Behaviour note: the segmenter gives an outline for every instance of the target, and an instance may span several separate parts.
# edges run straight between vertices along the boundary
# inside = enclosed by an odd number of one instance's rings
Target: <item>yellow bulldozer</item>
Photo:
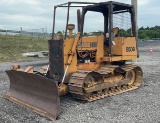
[[[137,44],[135,12],[133,5],[110,1],[108,2],[93,3],[89,2],[70,2],[58,5],[54,7],[53,31],[52,35],[52,39],[48,41],[49,47],[49,64],[43,73],[34,70],[33,67],[27,67],[27,69],[23,70],[18,66],[13,66],[11,70],[6,71],[10,80],[10,87],[8,93],[4,96],[8,99],[19,104],[25,105],[34,111],[55,121],[61,110],[60,105],[60,97],[68,94],[69,93],[76,99],[87,101],[93,101],[118,94],[136,89],[142,84],[143,73],[140,67],[136,65],[126,63],[126,61],[136,59],[139,57]],[[103,15],[103,23],[100,23],[91,26],[97,27],[102,24],[104,31],[92,32],[92,34],[84,33],[84,27],[85,17],[87,12],[92,12],[95,16],[95,20],[100,19],[96,16],[97,12]],[[60,7],[67,7],[67,17],[65,34],[56,36],[54,35],[56,20],[56,10]],[[77,7],[82,9],[77,9],[77,34],[72,33],[75,28],[75,24],[69,24],[70,10],[73,6],[75,8]],[[120,26],[125,23],[128,26]]]

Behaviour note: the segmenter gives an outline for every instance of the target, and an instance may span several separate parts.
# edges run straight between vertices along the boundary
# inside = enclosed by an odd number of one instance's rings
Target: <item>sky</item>
[[[0,29],[7,29],[20,30],[20,26],[24,30],[32,30],[37,29],[42,30],[45,28],[46,31],[50,33],[52,29],[53,14],[53,10],[54,6],[59,4],[68,2],[68,0],[17,0],[1,0],[0,5]],[[160,26],[160,0],[137,0],[138,2],[138,27],[148,27],[146,26],[152,27],[158,25]],[[57,9],[56,24],[56,31],[61,31],[65,29],[67,11],[63,8],[64,9],[60,8],[61,9]],[[87,19],[86,25],[89,25],[89,27],[92,30],[96,29],[100,30],[101,28],[99,25],[100,22],[102,22],[102,19],[99,19],[102,15],[89,13],[89,17],[85,19]],[[71,9],[70,14],[70,19],[69,23],[77,23],[76,20],[77,18],[75,9]],[[132,0],[116,0],[114,1],[130,4]],[[82,2],[93,2],[93,0],[73,0],[71,1]],[[96,0],[96,2],[104,2],[109,0]],[[86,27],[87,31],[88,27]]]

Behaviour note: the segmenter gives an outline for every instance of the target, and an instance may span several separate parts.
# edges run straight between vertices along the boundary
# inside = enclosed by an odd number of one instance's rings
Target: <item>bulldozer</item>
[[[142,83],[143,73],[140,67],[136,65],[127,63],[127,61],[137,59],[139,56],[138,51],[136,27],[135,12],[133,5],[111,1],[106,2],[95,3],[89,2],[70,2],[54,6],[52,39],[48,41],[49,47],[49,64],[42,72],[34,71],[34,69],[31,65],[24,70],[18,65],[12,66],[12,70],[5,70],[10,80],[10,88],[4,97],[16,103],[29,107],[34,111],[54,121],[57,118],[61,111],[60,102],[60,97],[70,93],[72,97],[80,100],[92,102],[109,96],[113,96],[119,94],[139,88]],[[91,12],[96,15],[98,13],[103,15],[103,22],[92,26],[96,27],[102,24],[104,30],[90,34],[84,34],[84,27],[85,17],[87,12]],[[66,27],[65,33],[55,36],[56,14],[56,10],[60,7],[67,7],[67,13]],[[69,24],[70,10],[73,6],[75,8],[77,7],[82,9],[77,9],[77,33],[73,35],[73,31],[75,28],[75,24]],[[123,24],[128,25],[129,22],[131,26],[128,28],[119,27]],[[100,18],[96,17],[93,19],[97,20]]]

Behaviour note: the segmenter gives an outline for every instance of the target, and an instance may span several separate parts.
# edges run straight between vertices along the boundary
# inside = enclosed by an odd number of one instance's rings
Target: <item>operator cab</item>
[[[96,26],[103,25],[104,27],[103,33],[105,37],[104,41],[106,46],[108,46],[109,50],[109,51],[110,56],[116,55],[113,50],[113,45],[115,45],[114,40],[115,37],[136,37],[136,32],[134,16],[134,11],[132,6],[127,4],[124,4],[116,2],[109,1],[109,2],[102,3],[98,4],[92,5],[87,6],[82,9],[82,21],[81,34],[83,34],[84,30],[85,16],[87,12],[98,12],[102,14],[104,18],[104,23],[99,23],[99,25],[93,25]],[[97,17],[94,17],[96,18],[92,21],[96,21],[97,19]],[[90,23],[92,23],[91,21]]]

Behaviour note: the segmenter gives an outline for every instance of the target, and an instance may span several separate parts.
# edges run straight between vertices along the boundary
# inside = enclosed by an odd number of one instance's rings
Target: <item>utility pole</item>
[[[136,39],[138,42],[138,25],[137,12],[138,8],[137,10],[137,0],[131,0],[131,5],[135,6],[134,7],[135,13],[135,19],[136,33]],[[137,52],[137,57],[139,58],[139,52]],[[138,45],[136,43],[137,47],[137,51],[138,51]]]
[[[131,5],[134,5],[135,13],[135,17],[136,25],[135,23],[136,29],[136,35],[137,37],[136,37],[138,41],[138,24],[137,13],[138,8],[137,10],[137,0],[131,0]]]
[[[20,27],[20,37],[22,34],[22,27]]]

